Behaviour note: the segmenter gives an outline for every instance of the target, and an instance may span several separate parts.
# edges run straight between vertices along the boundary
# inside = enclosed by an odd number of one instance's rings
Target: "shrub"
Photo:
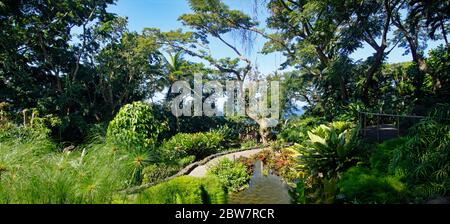
[[[230,191],[237,191],[247,187],[248,181],[250,180],[250,176],[247,171],[247,167],[243,164],[238,162],[234,162],[226,158],[219,161],[219,163],[209,168],[208,175],[212,176],[217,177],[222,184]]]
[[[317,203],[333,203],[337,189],[336,183],[342,173],[362,160],[359,145],[359,141],[356,135],[357,131],[352,128],[353,124],[349,122],[334,122],[327,125],[321,125],[308,132],[309,140],[300,145],[298,149],[301,155],[299,158],[301,167],[306,175],[305,183],[307,187],[306,192],[308,200]]]
[[[7,141],[11,140],[17,142],[30,142],[35,140],[46,139],[50,131],[49,129],[45,128],[34,128],[30,126],[19,126],[9,122],[5,124],[4,124],[2,128],[0,130],[0,141]]]
[[[227,145],[230,145],[238,141],[239,139],[239,133],[237,129],[236,131],[236,128],[232,126],[234,128],[232,128],[227,125],[223,125],[216,129],[215,130],[215,131],[223,136],[224,136],[224,140],[226,140]]]
[[[293,183],[299,179],[304,174],[301,172],[301,168],[298,162],[298,156],[299,156],[298,152],[293,149],[289,148],[283,148],[277,153],[273,154],[274,156],[267,165],[266,163],[266,168],[271,170],[275,175],[282,177],[285,181],[289,183]]]
[[[448,196],[450,187],[450,163],[450,125],[444,124],[431,119],[424,119],[410,130],[410,135],[405,140],[404,144],[394,149],[390,169],[390,173],[403,173],[405,176],[405,182],[418,200],[425,200],[436,197],[443,196]]]
[[[370,162],[371,166],[372,169],[381,173],[388,173],[389,169],[389,165],[391,160],[392,159],[394,150],[398,147],[404,144],[406,140],[406,138],[396,138],[398,139],[394,139],[386,141],[378,145],[373,153],[370,158]]]
[[[161,150],[165,158],[171,161],[175,161],[179,159],[184,158],[188,156],[195,156],[196,160],[202,159],[210,155],[221,151],[224,138],[220,133],[216,132],[206,132],[204,133],[199,133],[191,134],[181,133],[174,136],[167,141],[164,142],[161,147]]]
[[[160,181],[177,173],[180,169],[180,167],[176,166],[171,166],[163,164],[153,164],[144,168],[143,173],[143,183],[152,183]]]
[[[268,173],[270,172],[275,175],[282,177],[288,184],[294,184],[299,178],[303,176],[302,172],[301,167],[298,163],[298,159],[299,153],[292,147],[287,148],[282,148],[276,151],[268,149],[264,150],[248,159],[243,158],[238,160],[247,166],[247,167],[251,174],[255,160],[261,160],[264,164],[264,173]]]
[[[438,104],[431,109],[429,113],[429,116],[434,120],[438,122],[447,123],[447,125],[450,119],[450,104],[446,103],[440,103],[442,104]]]
[[[304,204],[306,203],[305,190],[305,184],[303,180],[301,180],[296,183],[296,187],[292,190],[294,191],[290,191],[291,197],[293,198],[293,202],[296,204]]]
[[[308,132],[318,125],[322,124],[323,122],[321,119],[313,117],[306,117],[304,118],[299,118],[291,120],[288,121],[283,127],[278,136],[282,141],[287,142],[298,143],[302,143],[308,139]]]
[[[23,143],[38,140],[42,140],[47,139],[51,132],[50,127],[54,127],[60,124],[61,120],[52,115],[48,115],[40,117],[37,110],[33,110],[32,114],[32,118],[30,117],[27,123],[23,125],[19,126],[12,122],[7,119],[3,119],[2,123],[0,125],[0,141],[5,141],[12,140],[18,143],[21,142]]]
[[[255,148],[256,147],[261,146],[261,144],[258,144],[257,140],[251,139],[244,141],[240,144],[240,148],[243,149]]]
[[[223,187],[218,180],[210,177],[206,178],[198,178],[187,176],[181,176],[183,177],[178,177],[166,182],[151,187],[138,195],[136,203],[145,204],[217,204],[226,203],[226,193]]]
[[[143,102],[134,102],[134,103],[123,106],[113,120],[109,124],[107,132],[107,137],[108,141],[127,149],[145,149],[154,145],[158,138],[158,135],[165,130],[167,125],[165,121],[155,119],[152,108],[150,105]]]
[[[366,168],[354,167],[344,173],[338,184],[340,192],[341,199],[347,202],[358,203],[400,203],[405,202],[405,187],[403,183],[399,181],[399,177],[393,176],[382,176],[375,173]]]
[[[310,139],[302,145],[299,150],[302,155],[300,158],[301,164],[305,165],[310,175],[314,177],[321,176],[329,179],[337,177],[339,174],[355,164],[360,160],[357,146],[356,134],[357,132],[352,129],[352,123],[344,122],[333,122],[327,126],[325,125],[321,125],[308,133]]]

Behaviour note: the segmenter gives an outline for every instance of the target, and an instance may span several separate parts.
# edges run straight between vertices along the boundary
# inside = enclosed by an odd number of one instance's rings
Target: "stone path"
[[[203,165],[197,167],[191,171],[188,175],[196,177],[201,177],[205,176],[208,169],[210,167],[217,164],[221,159],[227,158],[231,160],[233,160],[237,159],[241,157],[250,157],[264,150],[265,149],[252,149],[254,150],[250,150],[239,152],[228,154],[215,158]]]

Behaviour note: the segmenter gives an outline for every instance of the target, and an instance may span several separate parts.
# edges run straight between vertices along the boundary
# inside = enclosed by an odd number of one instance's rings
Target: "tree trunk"
[[[268,145],[269,139],[269,130],[267,128],[261,127],[261,126],[260,124],[259,133],[261,137],[261,140],[264,146]]]
[[[379,70],[381,66],[384,54],[384,49],[385,51],[386,46],[381,46],[376,52],[374,61],[369,69],[367,73],[367,78],[366,82],[364,86],[362,98],[364,104],[368,105],[369,101],[369,89],[371,88],[373,81],[373,77],[378,70],[379,72]]]
[[[341,94],[341,98],[343,102],[346,102],[348,98],[348,96],[345,84],[346,84],[344,79],[341,74],[339,81]]]
[[[415,44],[409,41],[411,52],[413,60],[413,62],[417,64],[420,73],[416,80],[415,81],[415,88],[416,86],[415,92],[415,96],[419,97],[423,94],[422,87],[426,73],[428,73],[428,65],[427,65],[425,60],[421,54],[417,52],[417,48]]]

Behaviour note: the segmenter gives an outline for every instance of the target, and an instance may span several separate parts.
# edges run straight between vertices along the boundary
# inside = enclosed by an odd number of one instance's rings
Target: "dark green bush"
[[[446,103],[441,103],[443,104],[438,104],[431,109],[429,113],[429,116],[433,119],[439,122],[449,124],[450,120],[450,104]]]
[[[153,164],[144,168],[142,174],[143,172],[143,183],[152,183],[160,181],[177,173],[181,168],[177,166],[173,166],[162,164]]]
[[[289,120],[283,127],[278,136],[279,139],[285,142],[300,143],[305,142],[308,138],[308,131],[312,130],[315,127],[321,124],[323,124],[323,122],[320,118],[312,117],[301,117],[303,118],[292,119],[294,120]]]
[[[390,173],[401,173],[405,175],[405,181],[413,195],[420,201],[442,196],[448,196],[450,187],[450,132],[450,125],[444,124],[431,119],[424,119],[410,130],[410,135],[405,139],[405,143],[394,150],[390,168]]]
[[[338,187],[340,191],[340,198],[342,198],[344,202],[359,203],[402,203],[405,199],[405,187],[403,183],[399,181],[399,177],[393,176],[382,176],[375,173],[366,168],[357,167],[353,167],[344,173],[342,177],[338,183]]]
[[[250,178],[250,176],[245,165],[239,162],[234,162],[226,158],[220,161],[214,166],[210,167],[208,171],[208,175],[211,176],[217,177],[222,184],[231,192],[240,190],[246,187]]]
[[[171,180],[152,187],[139,194],[137,198],[137,203],[148,204],[219,204],[226,203],[227,196],[225,190],[218,180],[210,177],[206,178],[198,178],[187,176],[181,176],[183,177],[178,177]]]
[[[215,131],[223,136],[226,144],[228,146],[230,146],[239,141],[239,134],[240,134],[236,128],[231,127],[227,125],[225,125],[215,129]]]
[[[170,161],[175,161],[188,156],[195,156],[195,159],[198,160],[202,159],[210,155],[221,151],[225,140],[223,135],[218,132],[206,132],[204,133],[197,133],[193,134],[181,133],[174,136],[167,141],[164,142],[160,148],[166,159]]]
[[[370,160],[371,168],[379,172],[384,173],[388,173],[389,169],[389,165],[393,155],[394,150],[398,147],[402,146],[405,143],[406,139],[404,138],[397,138],[399,139],[394,139],[386,141],[378,145],[370,158]]]
[[[107,140],[119,146],[129,149],[145,149],[154,145],[158,139],[158,135],[166,129],[167,125],[165,121],[155,119],[151,105],[143,102],[134,102],[134,103],[123,106],[113,120],[109,124],[107,132]]]

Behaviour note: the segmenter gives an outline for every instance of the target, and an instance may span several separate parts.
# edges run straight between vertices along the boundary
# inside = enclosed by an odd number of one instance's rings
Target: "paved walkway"
[[[231,160],[233,160],[237,159],[241,157],[250,157],[264,150],[264,148],[260,149],[256,149],[239,152],[229,154],[221,156],[218,157],[213,159],[207,163],[201,166],[199,166],[192,170],[188,175],[191,176],[197,177],[201,177],[205,176],[208,169],[210,167],[217,164],[221,159],[227,158]]]

